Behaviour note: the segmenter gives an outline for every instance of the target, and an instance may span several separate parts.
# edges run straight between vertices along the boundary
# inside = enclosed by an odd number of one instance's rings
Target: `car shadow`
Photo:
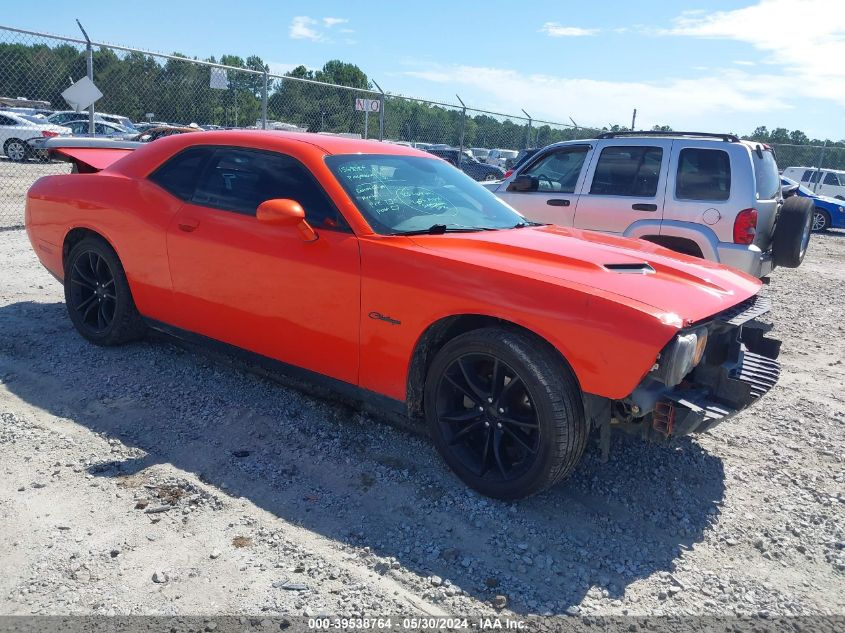
[[[631,583],[659,572],[671,572],[682,553],[702,541],[709,526],[718,518],[725,488],[723,462],[686,437],[667,445],[647,444],[634,437],[614,435],[609,462],[603,463],[593,440],[573,478],[549,491],[518,503],[501,503],[476,495],[449,473],[427,440],[383,423],[347,405],[313,397],[185,348],[163,337],[117,348],[100,348],[86,343],[71,327],[62,303],[23,302],[0,307],[0,378],[14,395],[35,406],[144,452],[140,458],[93,463],[88,472],[100,477],[123,478],[158,464],[168,464],[197,476],[218,494],[247,500],[278,518],[350,547],[369,548],[376,555],[393,558],[419,577],[419,590],[433,591],[427,576],[438,575],[480,600],[489,601],[500,593],[509,597],[508,607],[518,613],[563,613],[589,593],[621,598]]]

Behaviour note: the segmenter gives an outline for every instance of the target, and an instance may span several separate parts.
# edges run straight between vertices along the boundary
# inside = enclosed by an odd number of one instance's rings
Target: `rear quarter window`
[[[755,149],[751,153],[754,168],[756,187],[757,199],[762,200],[769,200],[774,199],[778,196],[780,189],[780,178],[774,154],[771,150],[763,150],[760,157]]]
[[[724,201],[730,199],[731,177],[731,165],[728,153],[722,150],[717,150],[697,148],[685,148],[680,151],[676,182],[676,197],[680,199],[706,201]]]

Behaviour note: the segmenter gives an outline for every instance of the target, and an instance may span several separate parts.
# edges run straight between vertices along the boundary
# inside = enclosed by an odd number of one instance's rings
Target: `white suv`
[[[803,259],[809,241],[813,204],[806,199],[795,197],[784,202],[774,152],[766,145],[737,139],[734,135],[668,132],[605,133],[595,139],[561,142],[540,150],[506,179],[486,186],[530,220],[641,238],[674,250],[732,266],[760,278],[770,273],[775,266],[797,267]]]

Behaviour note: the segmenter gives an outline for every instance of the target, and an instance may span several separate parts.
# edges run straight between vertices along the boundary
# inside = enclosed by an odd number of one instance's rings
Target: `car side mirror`
[[[508,186],[506,191],[523,192],[531,192],[538,191],[539,187],[539,179],[528,175],[518,175]]]
[[[305,218],[305,212],[301,205],[293,199],[271,199],[260,204],[257,209],[256,217],[260,223],[269,225],[297,227],[303,240],[307,242],[315,241],[318,236]]]

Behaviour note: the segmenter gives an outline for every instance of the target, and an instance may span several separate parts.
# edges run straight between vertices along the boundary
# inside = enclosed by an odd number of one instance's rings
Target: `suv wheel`
[[[797,268],[802,262],[808,246],[813,222],[814,206],[811,200],[805,197],[793,196],[785,201],[780,211],[774,233],[772,247],[773,262],[777,266],[789,268]]]

